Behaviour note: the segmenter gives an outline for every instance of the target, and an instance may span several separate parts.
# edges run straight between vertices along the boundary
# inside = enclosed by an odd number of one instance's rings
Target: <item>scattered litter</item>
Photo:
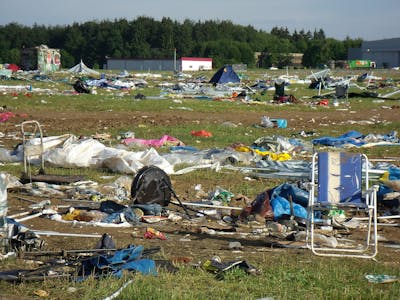
[[[37,290],[33,291],[33,294],[42,298],[46,298],[49,297],[49,292],[44,290],[38,289],[40,290]]]
[[[267,116],[263,116],[261,119],[261,127],[270,128],[286,128],[287,126],[287,120],[283,119],[272,119]]]
[[[202,268],[205,270],[210,272],[216,274],[218,279],[223,279],[224,274],[223,273],[232,269],[233,268],[237,268],[241,269],[250,275],[259,275],[261,274],[260,270],[257,269],[253,266],[249,264],[244,260],[235,261],[223,263],[219,257],[213,257],[212,259],[204,261],[202,264]]]
[[[155,228],[148,227],[146,230],[146,232],[144,234],[144,238],[146,239],[150,239],[157,238],[161,240],[165,240],[167,239],[165,235],[161,232],[157,230],[153,229]]]
[[[236,241],[232,242],[229,242],[229,246],[228,244],[229,249],[235,250],[239,250],[243,249],[243,247],[240,242]]]
[[[399,280],[400,279],[396,276],[381,274],[368,274],[364,277],[371,283],[391,283],[395,282]]]

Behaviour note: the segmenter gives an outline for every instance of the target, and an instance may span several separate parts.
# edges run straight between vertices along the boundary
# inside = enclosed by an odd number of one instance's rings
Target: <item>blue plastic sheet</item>
[[[289,199],[289,197],[292,197],[292,201],[295,203],[299,204],[304,207],[308,207],[308,199],[309,195],[308,191],[303,190],[299,188],[294,184],[286,183],[284,183],[274,188],[272,192],[271,199],[271,200],[276,196],[280,196],[286,199]]]
[[[290,203],[288,199],[292,198],[293,206],[293,210],[294,216],[306,219],[307,217],[307,212],[306,208],[308,204],[308,197],[309,193],[299,188],[293,184],[285,183],[278,186],[273,189],[271,194],[271,198],[270,202],[273,210],[275,219],[279,219],[283,215],[291,215],[290,207]]]
[[[314,145],[319,144],[327,146],[342,147],[346,144],[351,144],[355,146],[360,147],[367,144],[379,142],[382,146],[382,142],[386,142],[385,145],[395,145],[400,144],[400,140],[397,135],[397,131],[393,131],[388,134],[383,135],[381,134],[373,134],[363,135],[362,133],[353,130],[346,133],[338,137],[321,137],[313,140],[312,142]]]
[[[360,132],[356,131],[350,131],[340,136],[335,138],[333,137],[321,137],[312,141],[314,145],[319,144],[329,146],[340,147],[344,145],[345,144],[352,144],[356,146],[361,146],[366,143],[361,139],[364,137]]]
[[[157,274],[155,262],[150,259],[142,259],[141,257],[144,247],[140,246],[129,245],[127,248],[116,251],[113,255],[100,255],[83,261],[79,276],[77,280],[81,281],[85,280],[88,276],[93,275],[98,278],[109,276],[113,276],[121,278],[123,270],[136,271],[146,275],[148,274],[155,275]]]
[[[274,219],[278,219],[282,217],[284,215],[291,215],[290,204],[288,200],[284,198],[279,196],[275,196],[270,202],[273,209],[274,215]],[[305,219],[307,218],[307,210],[302,206],[296,203],[293,203],[293,212],[294,216]]]
[[[391,167],[388,169],[389,173],[389,180],[400,180],[400,168],[398,167]]]

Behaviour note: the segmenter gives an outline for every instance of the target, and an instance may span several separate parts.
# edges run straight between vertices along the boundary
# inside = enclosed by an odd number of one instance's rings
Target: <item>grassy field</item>
[[[318,122],[328,121],[336,115],[334,108],[313,105],[314,99],[309,98],[317,91],[308,89],[306,85],[296,84],[290,86],[288,91],[303,101],[303,105],[284,105],[264,104],[272,98],[273,92],[253,95],[260,103],[250,105],[245,103],[173,98],[162,100],[137,100],[133,98],[138,92],[148,96],[160,96],[157,82],[149,81],[149,88],[125,92],[98,90],[96,95],[71,95],[55,91],[72,90],[66,82],[73,80],[65,74],[61,74],[49,83],[21,80],[0,80],[0,85],[31,85],[36,88],[49,89],[53,91],[14,95],[9,93],[0,93],[0,105],[11,111],[37,116],[65,114],[65,119],[78,113],[84,118],[85,113],[121,114],[126,113],[151,117],[136,120],[133,125],[115,120],[96,127],[75,125],[71,131],[66,132],[63,126],[45,126],[47,136],[68,133],[90,136],[102,130],[111,135],[110,145],[117,145],[120,141],[116,138],[121,132],[134,131],[137,138],[157,138],[166,133],[200,149],[223,148],[237,142],[249,145],[258,137],[277,135],[294,138],[307,125],[307,130],[314,130],[318,136],[337,136],[353,129],[363,133],[384,134],[400,130],[400,118],[393,117],[387,122],[381,122],[386,116],[399,115],[399,108],[386,109],[381,107],[399,106],[396,100],[377,101],[373,98],[353,98],[346,109],[359,119],[367,112],[375,112],[380,122],[360,123],[339,122],[333,123],[326,122],[327,126],[318,126]],[[100,280],[90,279],[80,283],[68,280],[46,280],[39,282],[26,282],[15,284],[0,281],[0,299],[38,299],[34,292],[40,289],[48,292],[47,299],[103,299],[118,289],[128,280],[134,279],[122,292],[118,299],[400,299],[400,282],[381,284],[369,283],[364,276],[368,274],[388,274],[400,277],[400,261],[397,251],[382,254],[376,261],[352,259],[318,258],[303,249],[274,249],[262,248],[259,253],[251,253],[258,258],[255,265],[262,273],[257,276],[249,275],[239,269],[228,270],[221,279],[200,268],[195,260],[189,265],[178,264],[179,271],[172,273],[160,268],[157,276],[146,276],[138,274],[127,274],[121,279],[108,278]],[[240,193],[252,197],[266,188],[275,186],[280,180],[267,180],[245,181],[242,174],[201,170],[184,175],[171,176],[180,194],[194,184],[200,183],[209,188],[220,185],[236,194]],[[117,175],[105,170],[49,168],[47,172],[61,174],[82,174],[98,182],[105,182],[104,175]],[[361,151],[374,158],[399,157],[400,146],[382,146],[350,150]],[[263,115],[287,117],[289,125],[287,129],[261,128],[254,126]],[[188,117],[193,111],[193,122],[182,125],[176,122],[158,124],[157,121],[169,116],[179,116],[183,106]],[[248,70],[248,85],[260,78],[274,77],[286,73],[282,70],[272,71]],[[29,262],[13,259],[0,261],[0,270],[8,270],[17,267],[30,268]],[[214,133],[212,138],[200,140],[190,135],[190,129],[204,129]],[[17,176],[24,170],[21,164],[3,164],[1,170]],[[374,75],[393,79],[398,84],[400,73],[390,70],[375,70]],[[230,116],[236,116],[234,120],[242,120],[242,125],[230,127],[220,125]],[[313,115],[319,116],[334,111],[325,120],[323,116],[314,126],[308,122]],[[5,122],[0,125],[0,132],[13,130],[16,126]],[[292,70],[293,74],[298,74],[300,78],[310,74],[310,70]],[[335,75],[355,75],[354,71],[336,71]],[[161,250],[154,259],[168,259]],[[235,255],[246,259],[246,251]],[[310,142],[315,136],[301,138]],[[169,148],[160,148],[158,152],[167,152]],[[153,124],[147,120],[152,118],[156,120]],[[211,75],[211,73],[200,73],[196,75]],[[219,254],[210,252],[210,257]],[[164,81],[173,81],[170,77]],[[203,116],[215,116],[210,119]]]
[[[380,262],[350,259],[318,258],[310,254],[286,249],[287,250],[272,250],[267,252],[259,253],[260,259],[257,266],[261,270],[261,275],[252,276],[239,269],[228,270],[221,278],[198,267],[179,266],[179,271],[175,273],[169,273],[164,270],[160,270],[157,276],[150,275],[128,274],[121,279],[105,278],[100,280],[89,279],[81,283],[64,280],[47,280],[43,282],[14,284],[0,282],[0,289],[2,293],[11,297],[6,299],[29,299],[36,298],[33,293],[38,290],[43,290],[49,293],[48,299],[68,299],[72,298],[87,299],[104,299],[116,291],[128,280],[134,279],[122,292],[118,299],[268,299],[398,299],[400,282],[381,284],[369,283],[364,275],[373,274],[387,274],[400,276],[398,265],[384,264]],[[2,269],[11,262],[2,263]]]

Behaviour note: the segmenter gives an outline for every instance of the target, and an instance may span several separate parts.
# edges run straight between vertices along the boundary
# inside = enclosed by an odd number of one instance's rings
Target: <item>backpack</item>
[[[169,177],[163,170],[158,167],[154,166],[145,166],[139,170],[134,179],[131,186],[131,197],[134,204],[159,204],[162,206],[168,206],[171,199],[172,190],[171,186],[171,182]]]

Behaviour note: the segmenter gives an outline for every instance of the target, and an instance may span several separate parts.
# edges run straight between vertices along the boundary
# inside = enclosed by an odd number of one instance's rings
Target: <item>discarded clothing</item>
[[[162,212],[163,209],[161,205],[157,203],[152,203],[154,204],[134,204],[133,203],[132,208],[137,208],[141,210],[142,210],[145,215],[158,216],[160,216]]]
[[[292,184],[286,183],[258,194],[254,201],[250,205],[243,209],[239,219],[246,219],[250,215],[258,215],[267,219],[274,218],[275,221],[286,215],[293,215],[300,218],[307,219],[307,212],[306,208],[308,204],[308,192],[303,190]],[[291,199],[293,203],[293,213],[291,210],[291,205],[289,201]]]
[[[256,214],[266,219],[271,219],[274,217],[274,213],[270,203],[270,197],[269,195],[270,191],[268,190],[261,193],[259,193],[251,204],[244,208],[240,214],[239,219],[243,220],[247,218],[252,214]]]
[[[14,113],[10,112],[2,112],[4,113],[0,113],[0,122],[6,122],[8,119],[13,118],[16,116]]]
[[[111,223],[115,223],[117,224],[127,222],[134,225],[139,223],[140,219],[130,207],[125,207],[123,210],[109,214],[109,215],[102,219],[102,222]]]
[[[157,238],[161,240],[165,240],[167,239],[165,235],[160,231],[154,229],[154,228],[148,227],[146,230],[145,234],[144,232],[144,238],[146,239],[150,239]]]

